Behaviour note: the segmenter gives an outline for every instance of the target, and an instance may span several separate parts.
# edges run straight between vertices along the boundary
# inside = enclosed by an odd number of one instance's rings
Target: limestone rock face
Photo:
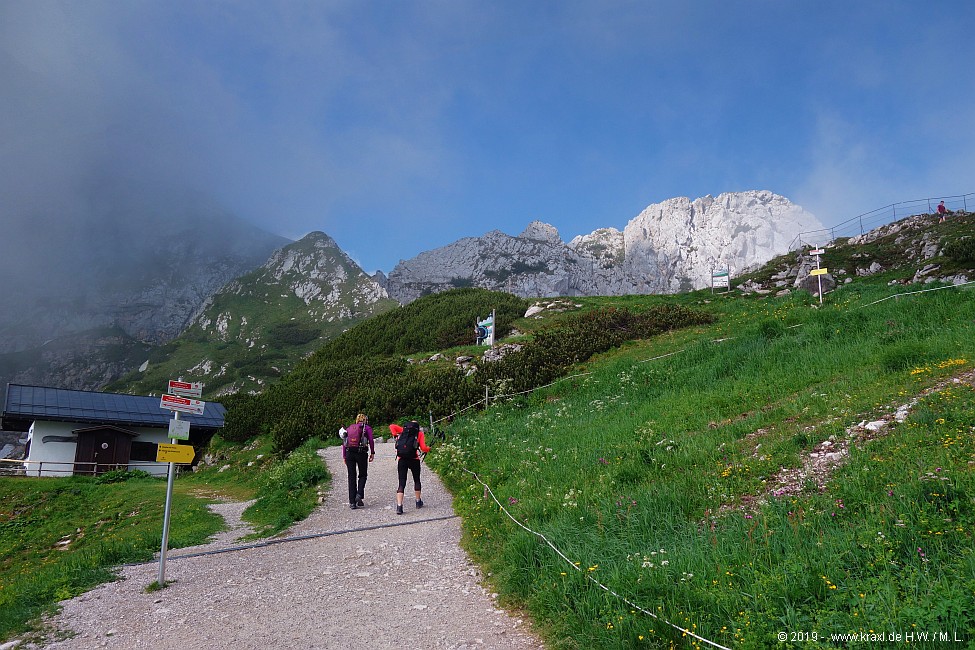
[[[409,260],[401,261],[388,276],[387,287],[390,297],[404,304],[425,295],[459,287],[474,286],[526,296],[599,295],[602,286],[609,286],[616,269],[607,271],[597,266],[595,259],[576,251],[562,242],[554,228],[537,222],[516,238],[496,230],[476,238],[465,238],[444,247],[423,253]]]
[[[823,227],[815,217],[781,196],[768,191],[747,191],[690,199],[682,196],[649,206],[629,222],[622,231],[611,227],[601,228],[564,243],[555,228],[535,220],[517,238],[495,230],[477,238],[467,238],[399,263],[390,274],[386,284],[390,297],[404,304],[426,294],[463,286],[476,286],[531,297],[668,293],[709,287],[713,269],[729,268],[735,273],[761,264],[786,251],[799,233]]]
[[[787,250],[799,232],[822,228],[817,219],[784,197],[763,190],[721,194],[716,197],[706,196],[692,201],[685,197],[674,198],[648,207],[624,228],[625,258],[623,265],[624,282],[630,283],[630,290],[624,293],[667,293],[707,287],[710,283],[712,270],[729,267],[735,273],[764,263]]]

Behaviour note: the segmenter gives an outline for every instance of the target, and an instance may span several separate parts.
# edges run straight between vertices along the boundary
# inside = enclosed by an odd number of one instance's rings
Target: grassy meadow
[[[866,304],[902,290],[879,283],[850,285],[830,295],[821,309],[808,294],[753,300],[699,293],[682,298],[720,314],[719,322],[627,344],[576,369],[586,373],[532,393],[500,401],[475,418],[455,421],[447,429],[447,440],[427,457],[455,494],[455,507],[464,518],[465,543],[507,603],[529,610],[554,648],[712,647],[682,630],[729,648],[846,647],[829,634],[940,631],[975,644],[975,474],[975,395],[970,384],[950,379],[972,370],[975,351],[975,300],[965,287]],[[822,491],[811,477],[786,491],[777,480],[826,441],[852,440],[847,460],[830,473]],[[856,427],[860,422],[877,420],[911,403],[909,419],[873,433]],[[533,533],[512,522],[472,473],[487,485],[508,513]],[[595,580],[629,600],[629,604],[594,585]],[[542,535],[569,559],[562,558],[535,533]]]
[[[0,640],[39,628],[39,616],[52,611],[59,601],[74,597],[102,583],[116,579],[114,568],[123,563],[152,561],[161,547],[166,481],[137,472],[111,472],[100,477],[24,478],[0,477]],[[255,529],[254,538],[272,536],[309,515],[317,503],[318,488],[329,483],[330,475],[315,451],[322,445],[317,439],[310,440],[285,458],[272,456],[268,439],[257,439],[247,446],[232,445],[216,437],[208,451],[216,462],[198,472],[183,474],[175,481],[170,523],[169,549],[198,545],[226,526],[222,518],[209,510],[206,504],[220,500],[255,501],[242,515]]]
[[[101,583],[115,579],[112,567],[123,563],[150,561],[161,546],[166,480],[118,472],[96,477],[32,478],[0,478],[0,640],[30,629],[29,621],[51,610],[58,601],[76,596]],[[199,544],[223,527],[223,519],[206,509],[206,501],[189,494],[182,487],[174,490],[170,524],[170,548]]]

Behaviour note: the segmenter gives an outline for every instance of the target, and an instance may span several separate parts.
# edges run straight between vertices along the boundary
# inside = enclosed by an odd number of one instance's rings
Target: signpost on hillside
[[[485,320],[476,322],[475,328],[476,338],[477,345],[488,345],[493,348],[495,340],[495,312],[493,309],[490,315]]]
[[[189,440],[190,423],[180,419],[180,412],[203,415],[206,403],[195,398],[201,397],[203,384],[169,380],[168,385],[168,393],[163,395],[160,401],[160,407],[175,412],[169,426],[169,436],[172,444],[158,444],[156,462],[169,462],[160,559],[157,582],[160,588],[165,586],[165,567],[167,551],[172,497],[176,463],[191,463],[195,454],[193,447],[186,445],[178,445],[177,440]]]
[[[818,285],[819,301],[821,306],[823,303],[822,276],[828,272],[828,269],[824,267],[820,268],[820,256],[825,253],[825,249],[815,249],[808,252],[816,257],[816,264],[817,268],[811,271],[809,275],[817,276]]]
[[[717,269],[712,271],[712,295],[716,288],[724,288],[726,292],[730,291],[730,269]]]

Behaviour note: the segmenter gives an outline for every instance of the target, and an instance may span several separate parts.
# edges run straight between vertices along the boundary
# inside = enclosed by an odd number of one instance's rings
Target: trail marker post
[[[730,269],[716,269],[712,271],[712,285],[711,290],[713,295],[716,288],[723,288],[725,293],[730,291]]]
[[[192,462],[194,454],[190,446],[188,453],[178,449],[178,440],[189,440],[190,422],[180,420],[180,412],[202,414],[206,403],[197,399],[202,395],[203,384],[169,380],[168,385],[168,393],[163,395],[160,402],[160,407],[174,412],[174,416],[169,426],[170,445],[159,445],[157,452],[157,462],[168,462],[167,485],[160,557],[157,581],[159,588],[165,587],[165,568],[167,552],[172,498],[175,474],[175,463],[180,462]]]
[[[817,276],[819,300],[820,305],[823,305],[822,276],[828,272],[828,269],[824,267],[820,268],[820,255],[825,253],[825,249],[815,249],[810,251],[810,255],[815,255],[817,268],[811,271],[810,275]]]

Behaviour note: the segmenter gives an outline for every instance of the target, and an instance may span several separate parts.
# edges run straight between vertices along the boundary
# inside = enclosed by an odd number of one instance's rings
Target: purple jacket
[[[370,453],[374,455],[375,453],[373,432],[370,426],[366,424],[355,423],[346,428],[347,430],[345,441],[343,444],[343,460],[346,460],[346,455],[347,443],[349,436],[354,427],[362,427],[369,444]]]

